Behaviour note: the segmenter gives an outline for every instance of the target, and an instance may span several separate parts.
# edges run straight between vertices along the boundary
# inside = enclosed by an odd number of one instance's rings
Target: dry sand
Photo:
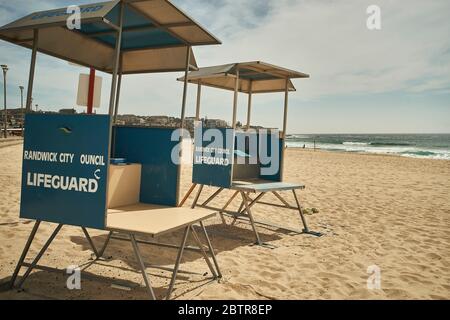
[[[202,275],[209,271],[201,257],[194,253],[186,253],[174,292],[174,298],[185,299],[450,299],[450,161],[412,159],[390,156],[321,152],[289,149],[287,153],[286,181],[306,183],[307,189],[300,194],[305,208],[317,207],[321,212],[307,217],[311,229],[325,233],[320,239],[309,235],[291,235],[282,230],[260,229],[263,240],[276,247],[271,249],[249,245],[254,241],[250,227],[243,222],[234,226],[223,226],[219,217],[209,221],[208,228],[224,277],[220,283],[207,281]],[[112,241],[106,252],[110,260],[92,264],[91,252],[80,228],[65,226],[39,264],[63,269],[73,264],[87,268],[82,275],[82,290],[69,291],[66,287],[67,274],[35,270],[26,282],[24,291],[6,290],[5,285],[10,277],[33,224],[31,221],[18,220],[22,145],[0,147],[0,299],[147,299],[141,275],[135,271],[137,267],[130,242]],[[162,296],[167,288],[170,274],[167,270],[175,262],[176,250],[141,246],[157,296]],[[295,213],[276,208],[258,206],[253,212],[258,219],[300,228],[299,217]],[[376,264],[381,270],[381,290],[367,290],[367,267]],[[44,222],[30,254],[36,254],[37,245],[42,246],[55,226]],[[98,247],[105,238],[105,232],[92,231],[93,238]],[[187,190],[189,183],[189,168],[184,169],[183,189]],[[175,244],[180,241],[181,233],[162,239]],[[112,283],[132,287],[131,291],[119,290],[111,287]],[[206,189],[204,200],[212,189]],[[222,195],[218,205],[224,201]],[[268,201],[278,201],[268,197]]]

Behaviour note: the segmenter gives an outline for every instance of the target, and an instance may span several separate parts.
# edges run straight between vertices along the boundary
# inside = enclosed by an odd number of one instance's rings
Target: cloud
[[[356,95],[373,95],[392,92],[417,93],[432,95],[438,92],[448,92],[450,85],[450,21],[448,17],[450,3],[445,0],[426,1],[356,0],[339,1],[329,0],[248,0],[244,1],[226,0],[174,0],[174,2],[223,41],[223,45],[195,48],[198,63],[203,66],[242,61],[260,60],[312,74],[311,79],[294,81],[300,92],[292,95],[293,101],[318,100],[327,97],[343,98]],[[147,75],[126,77],[123,83],[121,112],[145,114],[165,114],[178,115],[181,102],[181,83],[175,81],[179,74]],[[78,73],[83,69],[71,67],[65,63],[40,55],[37,72],[39,79],[35,90],[36,98],[44,105],[67,107],[73,105]],[[2,24],[37,9],[46,9],[72,4],[68,1],[30,1],[21,0],[12,2],[3,1],[0,5],[0,20]],[[1,42],[0,46],[1,60],[11,65],[11,80],[26,84],[28,71],[29,51]],[[216,112],[211,115],[229,119],[232,98],[230,93],[211,89],[204,91],[203,104]],[[366,7],[375,3],[381,7],[382,21],[382,31],[369,31],[366,27]],[[282,104],[277,94],[258,97],[255,101],[267,107],[275,103]],[[109,95],[109,76],[105,76],[102,112],[106,112]],[[195,105],[195,90],[191,85],[189,96],[190,115]],[[244,115],[245,103],[243,96],[240,100],[240,114]]]
[[[212,22],[212,28],[219,30],[229,21],[224,44],[220,49],[210,48],[199,51],[199,61],[205,64],[247,60],[264,60],[312,74],[311,79],[300,84],[305,94],[310,97],[338,94],[379,93],[399,90],[404,91],[433,90],[433,83],[441,88],[450,86],[450,56],[448,52],[450,45],[450,22],[447,16],[450,6],[449,1],[375,1],[381,7],[382,19],[382,31],[369,31],[366,27],[366,8],[374,1],[293,1],[281,0],[274,2],[277,7],[269,6],[267,14],[256,24],[257,18],[253,17],[256,27],[246,28],[234,22],[236,18],[229,15],[233,5],[217,7],[215,14],[218,18]]]

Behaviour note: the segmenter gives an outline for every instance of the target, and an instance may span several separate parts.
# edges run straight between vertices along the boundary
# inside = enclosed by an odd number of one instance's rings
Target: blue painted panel
[[[183,44],[183,42],[173,36],[169,33],[165,31],[158,29],[154,29],[150,30],[146,30],[134,31],[127,32],[123,34],[122,45],[122,49],[135,49],[151,47],[157,47],[165,45],[170,45]]]
[[[196,129],[195,149],[194,153],[193,176],[193,183],[226,188],[230,187],[232,183],[232,166],[234,150],[234,129],[216,128],[217,132],[220,132],[224,138],[221,144],[219,141],[204,141],[200,138],[202,133],[201,131]],[[204,148],[209,147],[212,142],[214,142],[227,152],[220,154]],[[228,142],[226,138],[227,134],[232,137]]]
[[[20,217],[30,219],[101,229],[105,229],[107,175],[109,132],[110,117],[101,115],[61,115],[27,114],[25,121],[25,134],[23,160]],[[81,163],[88,155],[93,156],[94,164]]]
[[[135,10],[131,9],[129,5],[125,5],[124,16],[123,24],[124,28],[145,26],[148,25],[153,25],[152,21]],[[119,24],[119,17],[120,5],[117,5],[106,15],[106,19],[117,25]]]
[[[111,47],[115,47],[116,42],[116,38],[118,38],[113,34],[105,34],[107,35],[95,36],[93,38],[98,40],[102,42],[111,46]]]
[[[113,29],[104,23],[102,22],[95,22],[87,23],[85,22],[81,24],[81,27],[80,32],[87,34],[91,33],[107,31],[111,31],[115,30]]]
[[[140,199],[141,203],[175,206],[177,205],[177,175],[178,165],[174,163],[171,158],[172,150],[178,145],[178,141],[171,141],[172,132],[176,129],[166,128],[125,127],[119,126],[114,128],[114,158],[126,158],[129,163],[140,163],[142,166]]]
[[[279,157],[279,164],[276,173],[271,175],[265,175],[261,174],[260,177],[261,179],[279,182],[283,181],[282,180],[281,173],[281,169],[284,163],[283,158],[283,153],[282,151],[284,147],[284,144],[283,139],[280,138],[279,141],[278,149]],[[267,135],[267,151],[265,150],[260,150],[260,152],[263,152],[268,155],[272,155],[272,152],[276,152],[276,146],[272,146],[271,139],[270,135]],[[261,168],[266,167],[268,167],[272,164],[269,164],[265,165],[261,164]],[[263,144],[259,143],[259,148],[263,148]]]
[[[279,146],[274,145],[272,142],[271,132],[267,130],[267,134],[263,135],[259,132],[236,132],[236,144],[235,148],[238,149],[240,148],[239,152],[248,154],[256,152],[258,153],[252,155],[258,157],[258,162],[261,166],[261,169],[269,167],[272,165],[277,165],[275,173],[269,175],[260,173],[260,178],[266,180],[277,181],[277,182],[281,181],[281,169],[283,165],[283,160],[282,158],[283,154],[282,150],[283,146],[283,140],[278,138],[278,132],[273,132],[276,136]],[[265,155],[270,158],[272,158],[272,150],[277,151],[274,149],[278,149],[278,166],[276,163],[262,164],[261,155]],[[257,141],[257,146],[256,151],[251,148],[246,144],[244,150],[237,142],[238,138],[245,139],[242,137],[248,137],[249,142],[253,140],[253,141]],[[266,139],[266,143],[263,143],[262,139]],[[274,162],[277,160],[276,158],[271,160]],[[252,136],[256,134],[256,138]]]
[[[155,47],[159,47],[165,45],[170,45],[183,44],[180,40],[169,33],[161,29],[139,29],[143,27],[150,27],[154,26],[153,22],[142,14],[135,10],[131,9],[129,5],[125,5],[123,26],[124,30],[122,38],[122,49],[134,49]],[[114,31],[109,26],[103,23],[89,23],[82,25],[81,32],[88,34],[103,31]],[[113,47],[115,46],[117,39],[117,35],[114,33],[95,36],[94,38]],[[106,17],[108,20],[117,25],[119,20],[119,4],[110,11]],[[136,28],[136,30],[126,30]]]
[[[258,158],[259,143],[255,148],[251,148],[250,145],[254,141],[258,142],[259,135],[255,132],[249,132],[239,131],[234,135],[236,136],[235,141],[235,155],[239,157],[252,158]]]
[[[164,31],[157,29],[150,30],[132,31],[124,33],[122,39],[122,49],[134,49],[155,47],[159,47],[165,45],[169,45],[182,44],[182,42],[168,33]],[[94,38],[115,47],[117,36],[114,34],[108,34],[104,35],[95,36]]]
[[[153,26],[152,22],[141,14],[132,9],[127,5],[125,5],[124,18],[124,29],[138,27]],[[90,23],[82,22],[80,32],[88,34],[97,32],[108,31],[115,31],[110,26],[102,22],[94,22]],[[119,24],[119,5],[117,5],[104,17],[109,21],[117,25]],[[112,44],[115,44],[116,35],[110,38],[114,39]]]

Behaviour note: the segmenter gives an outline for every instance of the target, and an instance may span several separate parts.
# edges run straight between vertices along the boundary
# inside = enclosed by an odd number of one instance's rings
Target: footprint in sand
[[[426,256],[427,258],[435,260],[441,260],[442,258],[441,256],[435,253],[427,253]]]

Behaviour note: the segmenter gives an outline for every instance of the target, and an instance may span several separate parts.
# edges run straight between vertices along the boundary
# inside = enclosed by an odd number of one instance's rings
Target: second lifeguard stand
[[[288,110],[288,98],[290,92],[296,91],[291,79],[309,78],[308,74],[291,70],[260,61],[254,61],[201,68],[188,74],[187,81],[198,85],[197,93],[196,120],[200,122],[201,92],[202,86],[212,87],[227,90],[234,92],[231,128],[219,128],[227,138],[223,139],[223,147],[220,154],[212,154],[216,158],[220,158],[224,160],[209,162],[203,160],[209,142],[200,137],[195,137],[193,173],[193,184],[181,202],[182,206],[198,184],[199,188],[192,207],[196,207],[204,185],[218,187],[217,191],[199,206],[206,208],[218,210],[221,215],[223,223],[226,223],[223,214],[234,216],[233,224],[238,219],[250,220],[258,245],[262,243],[255,224],[274,225],[255,221],[250,210],[257,203],[279,206],[298,211],[303,225],[303,231],[280,227],[298,233],[307,233],[320,236],[320,233],[309,231],[296,190],[301,190],[306,187],[301,184],[283,182],[284,172]],[[284,92],[284,110],[282,131],[270,129],[267,135],[266,130],[251,129],[252,99],[253,94]],[[239,92],[248,94],[248,101],[247,122],[244,128],[237,128],[237,118],[238,96]],[[235,191],[222,208],[215,208],[207,205],[216,197],[226,188]],[[260,158],[261,151],[266,154],[270,154],[274,159],[278,159],[277,169],[270,173],[264,173],[263,169],[268,166]],[[237,212],[226,209],[238,194],[241,194],[242,200],[240,207]],[[260,201],[266,193],[272,193],[281,201],[280,205]],[[291,191],[296,203],[295,207],[291,205],[281,196],[280,191]],[[257,144],[252,153],[249,141],[253,141]],[[250,193],[258,194],[254,199],[250,198]],[[186,81],[184,77],[178,81]],[[197,127],[203,125],[198,122]]]

